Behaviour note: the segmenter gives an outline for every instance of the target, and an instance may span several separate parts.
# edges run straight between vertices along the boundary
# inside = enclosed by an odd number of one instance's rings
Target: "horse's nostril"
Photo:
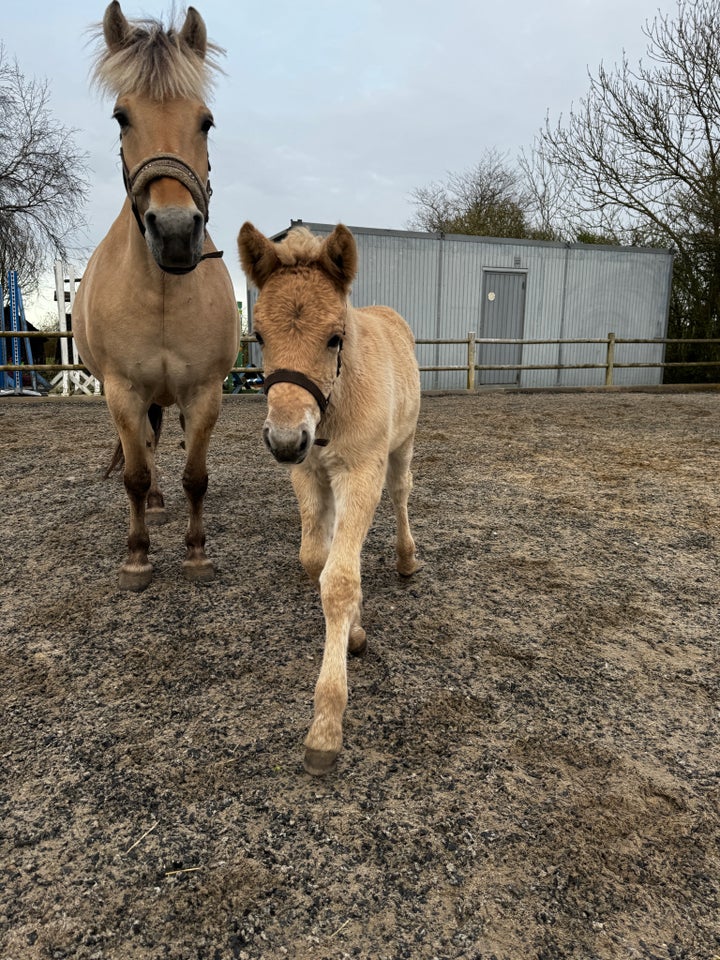
[[[300,445],[299,443],[298,450],[299,454],[303,455],[307,451],[309,443],[309,435],[307,431],[303,429],[301,436]]]
[[[146,227],[154,227],[157,221],[157,217],[155,213],[149,210],[145,215],[145,221]]]
[[[265,426],[262,433],[263,440],[268,450],[272,449],[270,441],[270,431],[269,427]]]

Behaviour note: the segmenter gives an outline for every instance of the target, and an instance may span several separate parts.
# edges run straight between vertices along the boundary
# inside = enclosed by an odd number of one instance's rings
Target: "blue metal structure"
[[[27,325],[17,271],[11,270],[8,274],[9,331],[17,335],[10,338],[11,350],[11,365],[19,366],[25,362],[32,365],[33,357],[30,340],[27,336],[22,338],[21,333],[27,333]],[[16,370],[9,374],[4,370],[3,382],[8,382],[9,386],[0,391],[0,396],[19,395],[41,396],[38,390],[38,379],[47,387],[47,382],[34,371],[30,371],[32,389],[23,388],[23,371]],[[7,364],[6,338],[2,337],[2,363]],[[4,303],[2,296],[2,288],[0,285],[0,302],[3,308],[0,322],[5,332]],[[23,361],[23,348],[25,353],[25,361]]]

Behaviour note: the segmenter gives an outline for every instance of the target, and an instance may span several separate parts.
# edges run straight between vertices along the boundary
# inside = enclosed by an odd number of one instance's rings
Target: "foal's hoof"
[[[184,575],[187,580],[200,583],[204,582],[208,582],[214,579],[215,573],[212,562],[207,558],[203,560],[185,560],[182,565]]]
[[[120,568],[119,577],[119,585],[121,589],[130,591],[139,592],[145,589],[151,583],[153,568],[149,562],[144,564],[125,564]]]
[[[409,577],[420,570],[425,564],[413,557],[408,561],[402,561],[398,560],[397,565],[397,570],[401,577]]]
[[[305,751],[303,763],[304,768],[307,773],[314,776],[322,776],[328,773],[335,767],[338,754],[336,751],[326,751],[313,749],[308,747]]]
[[[145,515],[147,524],[151,526],[158,526],[164,524],[167,519],[167,512],[165,507],[147,507]]]
[[[366,631],[361,627],[356,625],[351,628],[348,643],[348,649],[351,655],[359,657],[364,656],[367,650],[367,644]]]

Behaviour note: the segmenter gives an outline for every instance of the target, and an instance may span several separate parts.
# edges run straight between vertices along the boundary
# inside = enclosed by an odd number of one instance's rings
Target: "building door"
[[[522,339],[524,327],[526,272],[488,271],[484,271],[481,328],[478,334],[479,338],[499,338]],[[522,344],[480,344],[478,348],[478,364],[520,364],[522,360]],[[519,384],[520,370],[479,370],[476,381],[480,384]]]

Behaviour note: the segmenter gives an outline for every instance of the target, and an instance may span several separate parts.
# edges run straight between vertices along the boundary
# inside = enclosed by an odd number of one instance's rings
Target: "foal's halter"
[[[142,161],[129,171],[121,146],[120,153],[124,182],[134,216],[143,238],[147,230],[138,208],[138,198],[151,182],[160,178],[168,178],[176,180],[188,190],[196,206],[203,216],[206,225],[209,218],[209,203],[212,192],[209,180],[204,185],[195,171],[184,160],[173,154],[157,154]],[[194,269],[200,261],[211,258],[221,258],[224,251],[213,251],[202,255],[194,266],[187,268],[171,268],[158,264],[163,271],[176,275],[188,273]]]
[[[327,396],[323,393],[318,384],[302,372],[284,368],[278,369],[265,378],[263,385],[263,392],[267,395],[271,387],[278,383],[285,382],[294,384],[304,389],[312,395],[319,407],[321,416],[321,421],[330,403],[333,385],[341,373],[341,359],[345,330],[344,330],[338,349],[336,374],[333,383]],[[315,439],[314,444],[320,446],[325,446],[329,443],[327,439]]]

